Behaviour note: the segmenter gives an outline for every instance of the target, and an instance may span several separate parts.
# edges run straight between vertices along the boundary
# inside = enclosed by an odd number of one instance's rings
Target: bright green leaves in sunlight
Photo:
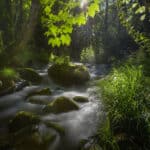
[[[70,57],[68,56],[57,56],[52,53],[51,54],[49,58],[49,61],[55,64],[60,65],[67,65],[71,64]]]
[[[98,1],[98,0],[97,1],[95,0],[95,3],[92,3],[88,8],[88,14],[90,17],[94,17],[95,15],[95,11],[99,11],[99,5],[97,5]]]
[[[140,2],[137,0],[131,1],[133,0],[117,0],[119,10],[119,14],[120,20],[122,25],[125,26],[128,32],[134,39],[139,45],[144,45],[145,49],[146,47],[147,51],[149,51],[150,45],[149,46],[150,41],[149,36],[146,31],[148,30],[145,28],[141,30],[141,26],[140,25],[144,23],[145,20],[148,28],[148,24],[150,23],[150,19],[147,18],[149,18],[150,8],[149,2],[147,1]]]
[[[70,34],[72,33],[74,25],[80,26],[86,24],[86,22],[88,18],[88,16],[93,17],[95,16],[96,12],[100,11],[99,10],[99,0],[93,0],[89,1],[88,5],[86,10],[82,10],[84,9],[80,8],[80,4],[82,0],[77,0],[75,1],[69,0],[63,1],[65,0],[41,0],[42,10],[42,16],[41,18],[43,26],[47,29],[46,30],[45,34],[48,38],[48,44],[53,46],[53,47],[57,46],[58,47],[62,45],[67,45],[67,46],[71,43],[71,39]]]

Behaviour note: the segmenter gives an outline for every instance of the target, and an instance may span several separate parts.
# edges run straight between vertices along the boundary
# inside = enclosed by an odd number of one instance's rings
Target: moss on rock
[[[3,85],[1,79],[0,81],[0,89],[2,86]]]
[[[30,112],[21,111],[17,113],[11,121],[10,119],[9,125],[9,129],[10,133],[18,132],[19,130],[26,129],[28,127],[35,126],[39,124],[40,122],[40,118],[36,115]]]
[[[55,82],[64,86],[68,86],[75,85],[83,84],[89,80],[90,78],[90,76],[87,68],[83,65],[77,65],[73,64],[75,65],[55,64],[51,66],[48,70],[48,74]]]
[[[78,104],[74,101],[73,100],[68,98],[69,97],[60,96],[62,97],[59,97],[54,100],[46,106],[45,105],[44,111],[46,112],[57,113],[55,114],[60,113],[67,112],[75,110],[78,110],[79,108]]]
[[[21,78],[30,82],[37,84],[41,82],[42,78],[34,69],[30,68],[24,68],[19,70],[20,76]]]
[[[56,138],[56,135],[51,133],[52,132],[47,132],[43,134],[42,135],[38,127],[42,122],[40,122],[40,118],[36,115],[32,113],[28,112],[20,111],[22,112],[18,112],[14,118],[10,121],[9,126],[9,143],[11,143],[12,147],[17,150],[47,150]]]
[[[81,96],[75,96],[73,99],[74,101],[79,102],[88,102],[89,101],[87,97]]]
[[[13,142],[13,147],[17,150],[47,150],[51,143],[55,140],[56,136],[56,135],[48,133],[47,134],[47,135],[42,136],[39,132],[35,132],[31,134],[21,135],[23,136],[19,138],[15,138]]]
[[[0,95],[4,95],[10,93],[14,91],[16,86],[15,87],[15,82],[12,80],[6,79],[0,82],[3,84],[1,84],[0,89]]]
[[[50,89],[49,88],[45,88],[43,89],[37,90],[32,92],[28,94],[27,98],[31,96],[40,95],[51,95],[52,93]]]

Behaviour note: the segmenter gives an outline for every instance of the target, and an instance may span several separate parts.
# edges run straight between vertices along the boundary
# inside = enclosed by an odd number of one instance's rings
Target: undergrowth
[[[97,142],[101,147],[104,150],[148,150],[150,149],[150,107],[149,109],[150,99],[149,95],[150,89],[150,79],[144,76],[143,71],[143,67],[141,66],[125,65],[113,70],[107,77],[103,79],[98,83],[98,87],[99,87],[102,94],[102,98],[108,115],[106,120],[102,127],[98,130],[97,137]]]

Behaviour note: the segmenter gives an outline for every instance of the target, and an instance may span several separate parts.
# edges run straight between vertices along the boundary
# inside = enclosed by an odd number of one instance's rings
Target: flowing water
[[[2,135],[7,133],[7,126],[10,119],[19,111],[26,111],[33,112],[40,115],[42,120],[50,120],[57,123],[62,126],[65,130],[65,135],[61,136],[58,134],[56,139],[49,149],[50,150],[77,150],[77,147],[82,139],[86,139],[96,133],[97,128],[99,124],[103,119],[104,114],[101,102],[98,96],[95,91],[95,86],[92,84],[95,79],[105,74],[107,70],[105,65],[101,65],[97,66],[93,65],[87,65],[89,69],[91,76],[91,81],[87,85],[68,88],[64,88],[53,83],[48,77],[47,72],[47,68],[39,70],[38,71],[42,77],[43,75],[43,80],[41,84],[37,86],[27,86],[21,90],[12,94],[6,95],[0,97],[0,134]],[[71,98],[75,96],[84,96],[89,98],[89,102],[85,103],[79,103],[80,109],[77,111],[73,111],[65,113],[57,114],[43,114],[42,110],[44,105],[33,104],[29,103],[26,99],[27,95],[33,91],[44,88],[49,87],[52,91],[52,96],[38,96],[38,99],[49,100],[49,101],[57,97],[62,96],[66,96]],[[40,130],[42,133],[47,132],[47,129],[40,125]]]

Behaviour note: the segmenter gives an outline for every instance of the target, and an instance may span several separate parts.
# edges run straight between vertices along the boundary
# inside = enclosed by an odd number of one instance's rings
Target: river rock
[[[30,68],[22,68],[24,69],[20,69],[19,72],[21,78],[35,84],[39,84],[42,80],[42,78],[34,69]]]
[[[8,94],[14,91],[16,86],[15,87],[15,82],[18,78],[18,75],[16,71],[10,68],[7,68],[0,70],[0,96],[2,96],[6,94]]]
[[[3,79],[5,80],[1,81],[2,83],[0,87],[0,96],[2,96],[13,92],[14,91],[16,86],[15,87],[15,82],[13,80]]]
[[[86,83],[88,80],[89,82],[90,76],[88,70],[84,65],[78,65],[74,64],[70,65],[60,64],[55,64],[53,65],[48,69],[48,73],[49,77],[53,79],[54,81],[55,82],[64,86],[79,85]]]
[[[9,125],[9,130],[12,134],[13,131],[13,133],[18,131],[29,127],[30,128],[31,126],[35,126],[39,124],[40,122],[40,120],[38,116],[30,112],[29,112],[22,111],[18,112],[10,122]]]
[[[12,145],[15,149],[16,150],[47,150],[49,148],[50,144],[52,144],[55,139],[56,139],[56,135],[49,132],[44,135],[41,135],[41,133],[37,131],[30,133],[29,132],[22,134],[23,133],[18,133],[13,135],[13,139],[10,141],[14,144]]]
[[[52,142],[55,140],[56,136],[57,135],[52,134],[48,134],[46,137],[42,137],[40,133],[38,132],[33,132],[35,133],[25,135],[19,138],[15,138],[14,143],[13,141],[13,146],[15,149],[16,150],[47,150]]]
[[[88,102],[89,101],[87,97],[81,96],[75,96],[73,99],[74,101],[79,102]]]
[[[0,89],[2,86],[3,85],[1,79],[0,81]]]
[[[75,110],[78,110],[79,108],[78,104],[74,101],[73,100],[68,98],[69,97],[60,96],[62,97],[59,97],[54,100],[46,106],[45,105],[44,111],[46,112],[57,113],[55,114],[60,113],[67,112]]]
[[[41,134],[38,128],[37,127],[41,122],[38,116],[32,113],[28,112],[20,111],[22,112],[18,112],[10,122],[9,125],[10,140],[12,140],[9,142],[13,144],[12,146],[17,150],[47,150],[51,143],[55,140],[56,136],[57,135],[50,133],[52,132],[48,132],[45,134]]]
[[[37,90],[30,93],[29,93],[27,97],[38,95],[51,95],[52,93],[50,89],[48,88],[42,88],[44,89]]]

